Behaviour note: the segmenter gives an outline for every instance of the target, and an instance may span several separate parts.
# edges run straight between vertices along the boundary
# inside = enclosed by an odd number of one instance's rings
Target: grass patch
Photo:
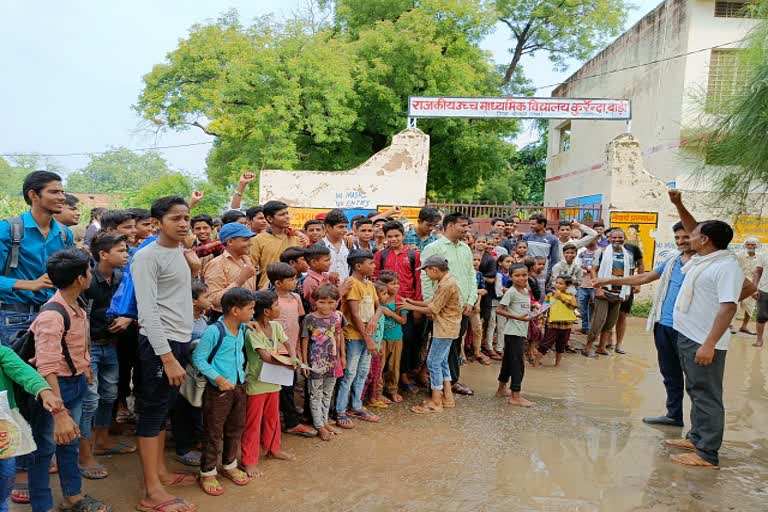
[[[646,318],[649,316],[652,306],[652,300],[645,300],[641,301],[636,301],[633,305],[629,315],[636,317]]]

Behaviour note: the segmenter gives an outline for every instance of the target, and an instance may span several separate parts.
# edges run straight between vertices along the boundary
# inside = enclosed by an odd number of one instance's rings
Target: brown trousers
[[[403,347],[403,340],[383,340],[383,379],[380,380],[380,391],[384,388],[392,396],[397,394],[400,376],[400,365]]]
[[[234,390],[222,391],[208,382],[203,395],[202,416],[203,416],[204,430],[201,463],[201,473],[215,471],[220,455],[224,466],[231,465],[239,456],[241,439],[245,426],[247,397],[244,385],[237,385]]]

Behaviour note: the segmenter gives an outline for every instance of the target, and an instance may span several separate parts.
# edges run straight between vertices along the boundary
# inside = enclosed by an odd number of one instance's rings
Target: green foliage
[[[124,147],[116,147],[97,155],[92,155],[89,163],[81,170],[70,174],[67,178],[66,187],[68,191],[94,193],[117,193],[134,192],[139,190],[149,182],[169,175],[173,172],[169,169],[167,163],[157,152],[136,153]]]
[[[588,58],[597,50],[603,47],[613,38],[620,34],[628,13],[634,6],[624,0],[494,0],[496,12],[500,21],[509,29],[512,46],[509,51],[512,56],[503,80],[506,83],[512,79],[522,57],[540,52],[546,52],[556,69],[564,70],[569,59],[584,60]]]
[[[499,85],[502,77],[478,42],[494,27],[495,19],[480,0],[375,1],[339,0],[328,24],[298,17],[284,22],[262,17],[249,27],[241,25],[235,13],[229,13],[214,23],[193,26],[188,37],[144,78],[145,87],[134,109],[158,129],[184,130],[194,127],[217,137],[207,161],[209,181],[221,187],[233,183],[242,172],[270,168],[343,170],[359,164],[389,144],[393,135],[405,127],[409,95],[481,96],[524,91],[522,75],[503,88]],[[474,191],[481,180],[493,178],[512,158],[515,148],[507,141],[518,132],[517,121],[449,119],[421,121],[418,126],[432,138],[428,188],[431,199],[451,199]]]
[[[127,195],[124,199],[121,207],[126,208],[130,207],[149,208],[155,199],[169,195],[180,195],[188,200],[193,190],[203,191],[204,197],[193,210],[193,214],[205,213],[215,216],[219,216],[227,204],[228,198],[225,191],[206,182],[199,182],[179,172],[171,171],[146,183],[142,188]]]
[[[28,209],[28,207],[21,196],[22,195],[12,195],[0,194],[0,219],[4,219],[18,215],[22,213]]]
[[[17,194],[21,197],[23,182],[27,174],[36,170],[46,170],[62,174],[63,169],[61,166],[38,155],[31,154],[12,158],[10,162],[0,157],[0,193],[9,194],[13,195]]]
[[[640,300],[634,302],[630,314],[632,316],[646,318],[648,317],[651,311],[653,304],[652,300]]]
[[[701,110],[708,113],[700,118],[699,125],[688,129],[690,143],[685,146],[687,150],[695,153],[709,165],[701,166],[699,177],[713,183],[718,205],[731,205],[729,209],[740,211],[765,206],[766,198],[765,190],[768,185],[768,145],[764,142],[768,128],[768,22],[761,20],[747,36],[738,71],[746,73],[745,84],[735,95],[717,104],[718,108],[714,112],[704,96],[699,99]],[[768,1],[762,0],[752,5],[754,12],[752,17],[765,19],[768,15]]]

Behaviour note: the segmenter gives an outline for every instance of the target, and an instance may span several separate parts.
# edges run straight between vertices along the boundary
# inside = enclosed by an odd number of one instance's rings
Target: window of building
[[[751,18],[755,16],[749,6],[751,2],[747,1],[715,1],[715,8],[714,17],[734,18]]]
[[[727,102],[735,96],[739,95],[746,82],[746,71],[740,62],[740,53],[744,50],[734,49],[711,49],[706,99],[706,112],[717,112],[726,106]]]
[[[571,122],[569,121],[560,126],[558,129],[558,142],[559,140],[558,148],[559,152],[566,152],[570,150],[571,146]]]

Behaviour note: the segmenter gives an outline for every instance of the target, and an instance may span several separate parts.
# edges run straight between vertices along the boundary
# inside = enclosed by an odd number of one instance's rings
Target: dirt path
[[[664,413],[664,391],[657,368],[652,338],[644,332],[642,320],[631,320],[626,348],[630,354],[589,360],[579,355],[567,355],[561,369],[551,368],[553,355],[545,359],[546,368],[526,369],[524,391],[537,405],[529,410],[511,408],[493,396],[499,364],[488,367],[473,364],[463,369],[463,381],[475,388],[476,397],[459,399],[457,408],[438,415],[416,416],[402,406],[386,410],[381,425],[360,425],[329,443],[287,436],[284,446],[298,457],[295,462],[264,461],[265,478],[240,489],[225,481],[226,495],[215,498],[206,496],[197,488],[188,488],[181,494],[196,501],[203,512],[264,510],[461,512],[466,511],[657,511],[759,511],[768,509],[768,388],[766,384],[768,353],[751,347],[754,338],[741,335],[734,338],[727,359],[725,393],[727,427],[721,457],[722,471],[688,469],[668,462],[670,451],[661,446],[663,439],[680,435],[681,429],[654,428],[641,424],[640,417]],[[112,475],[105,481],[85,483],[86,491],[98,498],[108,498],[117,511],[131,511],[139,489],[138,461],[134,455],[107,460]],[[11,510],[30,510],[16,506]]]

